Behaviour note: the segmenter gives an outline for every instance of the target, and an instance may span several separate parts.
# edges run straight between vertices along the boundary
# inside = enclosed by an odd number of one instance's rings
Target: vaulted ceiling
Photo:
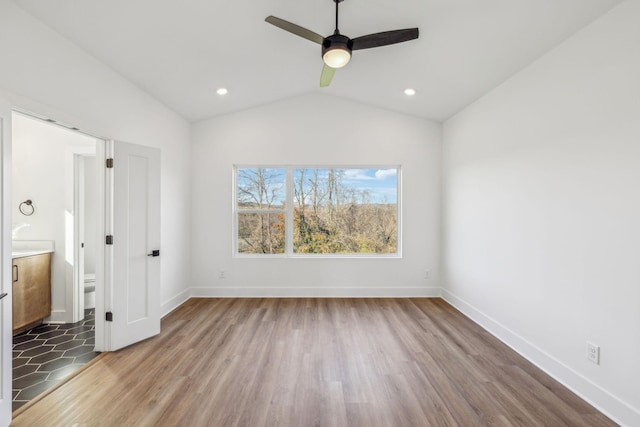
[[[330,87],[320,89],[319,84],[322,61],[319,46],[266,23],[264,18],[271,14],[327,36],[334,32],[334,4],[333,0],[108,0],[13,0],[22,8],[190,121],[195,121],[302,94],[317,91],[434,120],[444,120],[484,94],[620,2],[616,0],[346,0],[340,4],[340,30],[351,37],[400,28],[420,27],[420,39],[392,46],[356,51],[351,62],[337,72]],[[408,98],[402,91],[410,86],[418,93]],[[218,87],[226,87],[229,92],[225,97],[215,94]]]

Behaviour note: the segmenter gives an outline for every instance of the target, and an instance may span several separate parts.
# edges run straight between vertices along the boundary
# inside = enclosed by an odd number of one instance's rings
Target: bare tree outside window
[[[373,169],[352,169],[315,168],[311,169],[293,169],[294,193],[294,226],[293,249],[294,253],[318,254],[393,254],[397,252],[397,196],[393,194],[393,200],[389,200],[388,195],[382,191]],[[385,190],[392,189],[397,190],[396,174],[387,173]]]
[[[237,195],[238,225],[238,253],[267,254],[283,254],[285,247],[285,225],[286,175],[284,169],[256,168],[237,169]]]
[[[325,167],[303,168],[265,168],[236,168],[237,252],[248,254],[287,254],[287,246],[291,255],[395,255],[399,253],[398,242],[398,181],[399,167],[371,168],[337,168]],[[287,184],[292,190],[287,193]]]

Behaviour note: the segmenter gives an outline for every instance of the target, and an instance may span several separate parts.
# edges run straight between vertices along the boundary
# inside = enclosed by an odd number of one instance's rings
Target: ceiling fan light
[[[348,64],[351,58],[351,52],[344,48],[340,47],[336,47],[326,51],[323,55],[323,60],[326,65],[334,69],[341,68]]]
[[[343,67],[348,64],[351,58],[352,45],[352,41],[347,37],[338,33],[336,33],[324,39],[322,46],[322,57],[324,62],[327,66],[335,69]]]

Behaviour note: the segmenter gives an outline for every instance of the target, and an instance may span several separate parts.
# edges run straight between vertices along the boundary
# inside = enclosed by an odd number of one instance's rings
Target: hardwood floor
[[[163,320],[162,335],[117,352],[103,356],[87,369],[18,415],[11,426],[295,426],[394,426],[613,426],[610,420],[480,328],[441,299],[191,299]]]

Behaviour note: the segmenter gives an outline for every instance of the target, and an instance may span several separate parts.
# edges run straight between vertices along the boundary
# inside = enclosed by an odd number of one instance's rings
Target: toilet
[[[95,273],[86,273],[84,277],[84,305],[85,309],[95,308]]]

